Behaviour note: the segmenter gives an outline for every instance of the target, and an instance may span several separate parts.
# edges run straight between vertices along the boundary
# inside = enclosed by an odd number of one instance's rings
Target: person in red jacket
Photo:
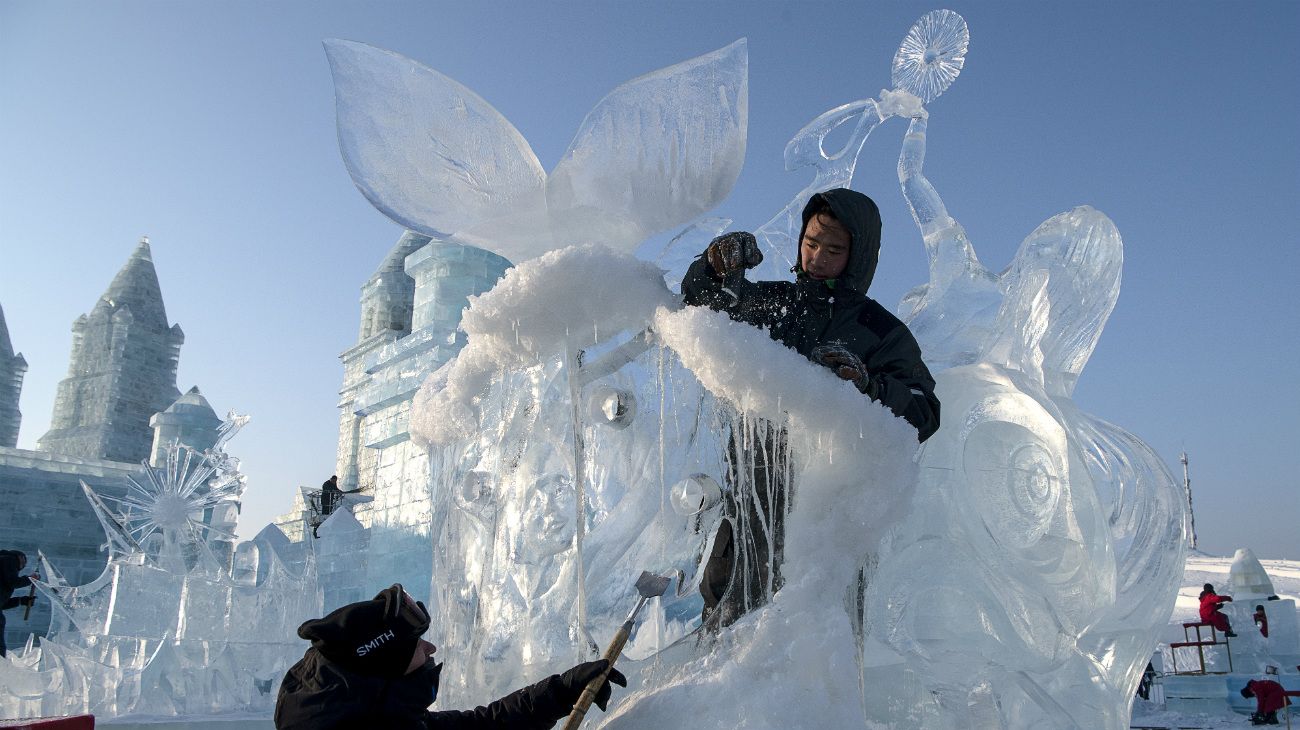
[[[1257,605],[1253,618],[1255,623],[1258,627],[1262,636],[1267,639],[1269,635],[1268,619],[1263,605]]]
[[[1250,680],[1240,691],[1241,695],[1246,698],[1254,697],[1257,702],[1257,711],[1250,717],[1253,725],[1278,724],[1277,712],[1284,707],[1291,704],[1282,685],[1272,680]]]
[[[1219,609],[1223,603],[1232,601],[1232,597],[1216,595],[1212,584],[1206,583],[1199,597],[1200,603],[1200,617],[1202,621],[1211,625],[1216,629],[1223,632],[1228,638],[1237,636],[1232,630],[1229,620]]]

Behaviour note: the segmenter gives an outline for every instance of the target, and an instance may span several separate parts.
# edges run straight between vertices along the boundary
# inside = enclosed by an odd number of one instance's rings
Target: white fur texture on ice
[[[440,445],[471,436],[479,427],[472,401],[498,372],[530,368],[565,352],[590,346],[625,330],[638,331],[648,326],[657,307],[677,307],[658,267],[604,247],[586,245],[552,251],[509,270],[495,288],[478,297],[472,297],[462,320],[462,328],[470,337],[465,349],[422,387],[413,406],[411,428],[413,437],[426,443]]]

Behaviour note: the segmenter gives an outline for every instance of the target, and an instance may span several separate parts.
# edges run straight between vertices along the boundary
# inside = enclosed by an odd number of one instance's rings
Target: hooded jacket
[[[832,285],[805,275],[801,260],[796,265],[797,281],[747,281],[741,271],[719,278],[703,255],[690,266],[681,285],[686,303],[726,312],[732,319],[763,328],[774,339],[808,357],[816,346],[839,342],[860,358],[867,369],[877,400],[915,427],[922,442],[939,429],[940,403],[934,393],[935,381],[922,360],[919,346],[907,327],[885,308],[865,294],[876,272],[880,248],[881,220],[877,206],[869,197],[848,189],[840,188],[813,195],[804,210],[799,243],[814,211],[825,204],[852,238],[846,269]]]
[[[30,583],[30,579],[25,576],[19,576],[20,557],[26,557],[20,551],[6,550],[0,550],[0,610],[7,610],[21,605],[21,600],[12,596],[17,589],[27,587]]]

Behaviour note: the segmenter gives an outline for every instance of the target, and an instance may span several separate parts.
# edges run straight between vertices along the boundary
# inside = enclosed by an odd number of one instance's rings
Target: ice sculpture
[[[271,709],[279,679],[303,649],[293,634],[300,621],[319,614],[320,602],[310,561],[305,575],[289,573],[270,549],[259,555],[255,545],[233,547],[234,513],[246,482],[235,459],[224,452],[224,445],[248,419],[232,414],[221,426],[217,443],[202,453],[175,442],[165,446],[163,467],[143,466],[144,479],[133,479],[125,496],[102,495],[83,482],[83,488],[107,537],[109,556],[103,575],[86,585],[71,586],[42,554],[38,591],[56,609],[49,635],[0,664],[0,711],[6,718],[91,713],[101,718],[127,714],[178,715]]]
[[[340,149],[355,184],[380,211],[410,230],[491,250],[517,263],[562,246],[595,242],[620,250],[631,250],[650,234],[684,224],[717,205],[729,192],[743,164],[747,118],[747,48],[743,39],[724,48],[629,81],[612,91],[588,114],[560,162],[547,175],[523,136],[487,102],[450,78],[395,53],[352,42],[331,39],[325,45],[335,80]]]
[[[868,581],[862,615],[866,643],[878,642],[894,653],[895,661],[878,659],[863,669],[871,719],[917,727],[1126,727],[1136,684],[1172,607],[1183,563],[1185,514],[1176,484],[1158,455],[1136,436],[1080,410],[1070,397],[1118,296],[1123,242],[1109,218],[1086,206],[1054,216],[1023,242],[1011,266],[999,276],[982,267],[965,233],[922,173],[928,117],[923,110],[911,120],[899,162],[899,178],[931,261],[929,283],[907,294],[900,307],[933,367],[944,408],[944,426],[922,451],[920,479],[910,515],[893,530]]]
[[[1079,410],[1070,398],[1118,295],[1123,243],[1109,218],[1086,206],[1052,217],[1027,238],[1005,273],[989,272],[923,172],[929,103],[951,83],[964,64],[968,30],[958,14],[935,10],[912,27],[893,63],[893,92],[828,111],[801,130],[786,148],[787,167],[814,166],[814,180],[758,231],[769,262],[758,278],[785,276],[803,203],[813,191],[848,184],[866,135],[892,115],[910,118],[898,171],[929,256],[930,276],[900,306],[938,376],[945,425],[918,454],[911,429],[834,377],[757,332],[710,311],[679,307],[660,270],[629,255],[648,232],[691,222],[730,189],[744,144],[743,43],[625,84],[594,110],[560,165],[545,177],[516,131],[472,92],[409,61],[356,44],[327,43],[337,79],[341,144],[355,182],[377,207],[409,228],[491,248],[521,263],[464,313],[465,349],[427,381],[412,406],[412,433],[431,453],[434,636],[457,670],[444,675],[445,702],[474,702],[593,654],[623,617],[639,570],[680,570],[677,587],[656,606],[627,651],[633,686],[599,722],[610,728],[675,727],[684,715],[700,726],[861,726],[872,722],[907,727],[1122,727],[1139,674],[1171,607],[1182,560],[1183,506],[1160,458],[1133,434]],[[727,427],[761,420],[783,424],[790,433],[795,504],[787,522],[786,585],[770,602],[709,641],[689,635],[700,619],[694,581],[719,517],[717,490],[740,487],[724,480]],[[672,270],[731,222],[696,219],[657,258]],[[760,687],[739,706],[709,689],[741,685]],[[675,159],[662,144],[679,132],[688,142],[681,164],[640,163]],[[830,132],[854,124],[841,149],[824,148]]]

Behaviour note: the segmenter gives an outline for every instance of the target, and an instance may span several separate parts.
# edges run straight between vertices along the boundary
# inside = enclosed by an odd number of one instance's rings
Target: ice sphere
[[[590,409],[593,422],[618,429],[626,428],[636,416],[637,406],[635,395],[629,391],[606,386],[597,389],[593,392],[590,402]]]
[[[692,516],[710,509],[718,504],[721,499],[721,490],[716,480],[704,474],[692,474],[691,476],[679,482],[673,487],[672,498],[674,509],[683,516]]]

